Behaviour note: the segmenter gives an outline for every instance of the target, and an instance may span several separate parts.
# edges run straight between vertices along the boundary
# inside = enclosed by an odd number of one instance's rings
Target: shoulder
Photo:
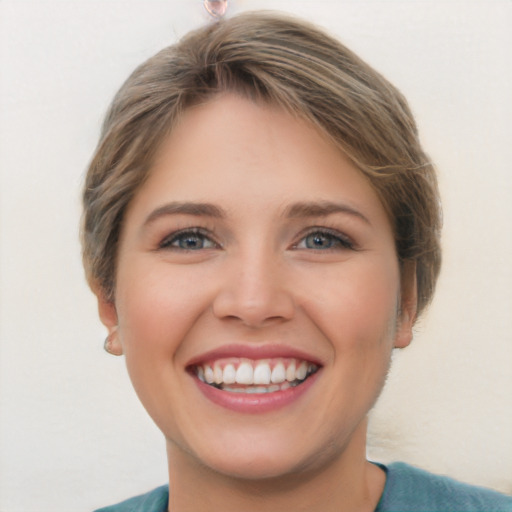
[[[169,492],[168,486],[166,485],[157,488],[150,492],[139,496],[134,497],[115,505],[109,506],[97,510],[94,512],[167,512]]]
[[[512,497],[492,490],[459,482],[449,477],[432,474],[428,472],[403,463],[398,462],[391,464],[384,468],[387,472],[387,479],[385,488],[376,512],[426,512],[512,512]]]

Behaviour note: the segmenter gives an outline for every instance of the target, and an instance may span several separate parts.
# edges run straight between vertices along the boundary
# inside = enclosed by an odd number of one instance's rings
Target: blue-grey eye
[[[335,240],[333,236],[328,234],[322,233],[314,233],[305,237],[305,243],[307,248],[316,249],[325,249],[332,248],[336,244],[337,240]]]
[[[328,232],[318,231],[314,231],[306,236],[297,244],[296,248],[301,249],[309,249],[324,250],[340,248],[341,249],[352,248],[353,246],[349,240],[339,235],[336,235]]]
[[[167,239],[162,242],[161,247],[164,248],[178,249],[192,251],[216,247],[215,243],[206,236],[200,232],[192,231],[184,231],[167,238]]]

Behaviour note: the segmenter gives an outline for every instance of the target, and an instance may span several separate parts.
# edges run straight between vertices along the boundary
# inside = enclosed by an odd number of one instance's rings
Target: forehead
[[[162,204],[171,200],[184,201],[220,202],[225,209],[250,205],[261,208],[266,204],[280,204],[284,209],[287,203],[298,201],[343,201],[354,206],[363,206],[375,215],[383,215],[383,208],[377,196],[363,175],[331,140],[310,123],[292,115],[277,107],[256,103],[233,94],[223,94],[185,111],[159,149],[148,179],[136,196],[135,203]]]

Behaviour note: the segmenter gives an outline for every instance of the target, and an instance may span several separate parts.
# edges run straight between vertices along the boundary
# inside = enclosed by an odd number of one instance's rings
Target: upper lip
[[[242,358],[256,360],[278,358],[293,358],[302,360],[313,363],[318,366],[322,366],[322,362],[315,356],[294,347],[276,344],[229,344],[217,348],[194,357],[187,362],[186,366],[188,367],[201,364],[218,359],[231,358]]]

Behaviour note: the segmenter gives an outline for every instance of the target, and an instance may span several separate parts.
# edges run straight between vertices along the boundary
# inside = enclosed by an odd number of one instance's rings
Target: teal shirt
[[[386,466],[378,464],[387,474],[386,484],[381,498],[374,512],[512,512],[512,497],[504,495],[495,491],[462,483],[445,476],[434,475],[425,471],[400,462],[396,462]],[[169,493],[168,486],[162,486],[146,494],[132,498],[119,504],[100,509],[95,512],[167,512]]]

